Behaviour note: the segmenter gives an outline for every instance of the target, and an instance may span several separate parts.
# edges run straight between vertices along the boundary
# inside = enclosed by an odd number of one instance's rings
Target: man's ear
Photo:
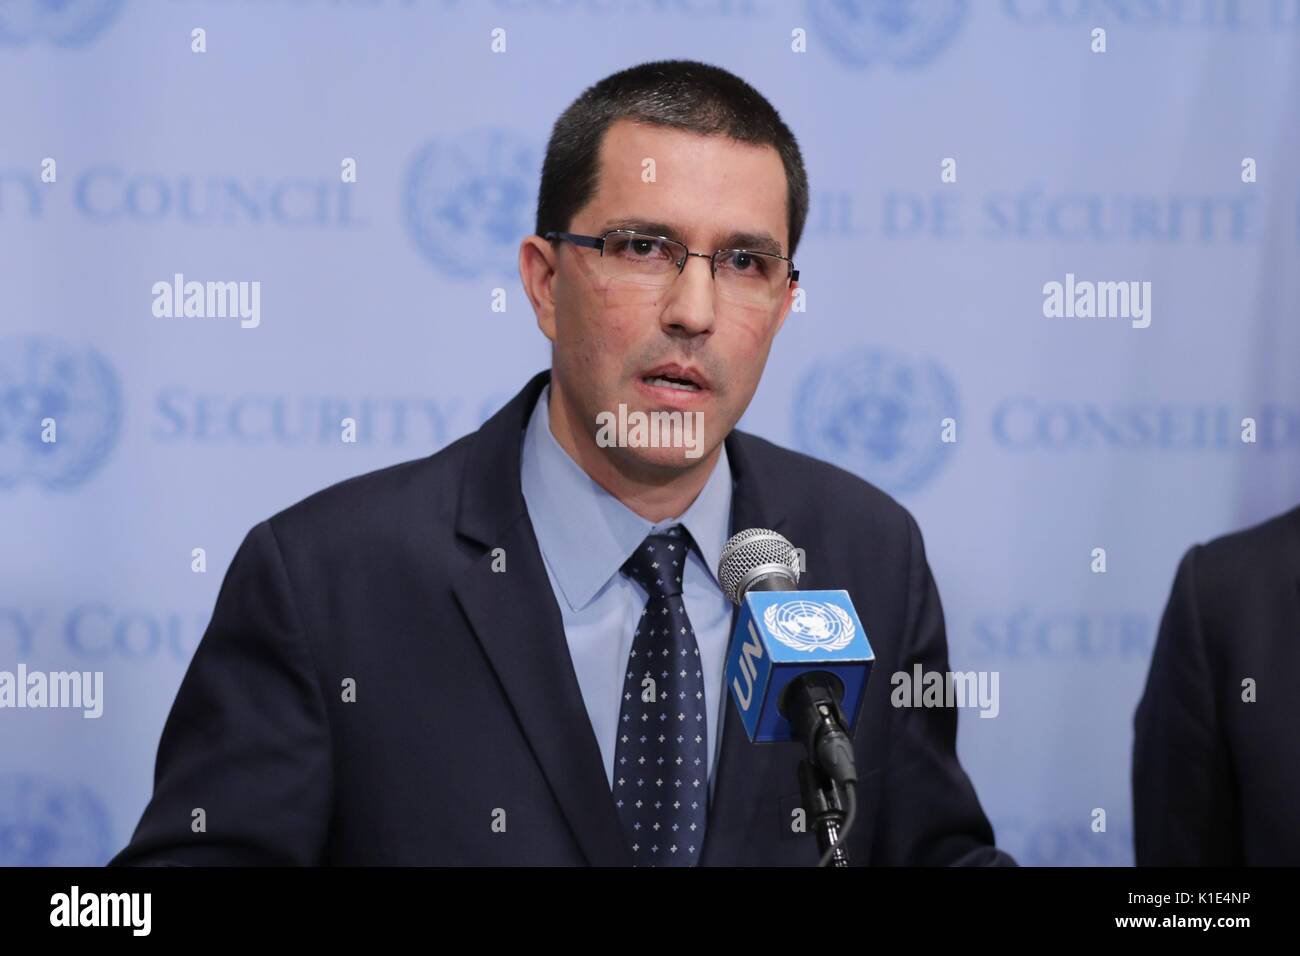
[[[535,313],[539,329],[553,344],[556,336],[554,281],[556,273],[556,251],[545,239],[531,234],[522,241],[519,253],[519,268],[521,281]]]

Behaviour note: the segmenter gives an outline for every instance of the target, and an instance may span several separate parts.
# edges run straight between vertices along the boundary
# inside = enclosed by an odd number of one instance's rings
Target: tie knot
[[[644,541],[622,566],[622,572],[643,586],[651,597],[675,596],[682,593],[682,583],[691,543],[690,535],[682,525],[674,525],[661,533],[648,535]]]

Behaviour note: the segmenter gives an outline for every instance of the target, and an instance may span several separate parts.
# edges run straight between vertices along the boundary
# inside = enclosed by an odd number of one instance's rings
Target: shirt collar
[[[680,517],[652,523],[642,518],[590,478],[554,438],[549,425],[549,384],[539,396],[524,433],[521,460],[521,488],[541,551],[571,610],[582,609],[600,593],[646,536],[678,523],[684,525],[696,542],[711,580],[717,583],[716,571],[729,530],[733,480],[724,442],[710,477],[695,500]]]

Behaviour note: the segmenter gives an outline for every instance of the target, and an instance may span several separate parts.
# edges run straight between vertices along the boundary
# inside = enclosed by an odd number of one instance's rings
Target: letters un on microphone
[[[790,741],[793,737],[789,723],[779,712],[778,701],[787,684],[800,674],[814,670],[835,673],[845,685],[842,707],[850,727],[854,727],[875,656],[846,590],[811,590],[807,591],[749,591],[743,598],[727,655],[726,682],[751,742]]]

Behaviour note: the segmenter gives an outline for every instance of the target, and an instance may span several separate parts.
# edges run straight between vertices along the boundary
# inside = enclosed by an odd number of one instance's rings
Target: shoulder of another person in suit
[[[1180,566],[1180,585],[1193,597],[1203,627],[1210,634],[1234,635],[1240,632],[1244,622],[1253,620],[1267,608],[1278,606],[1273,598],[1283,592],[1290,594],[1300,580],[1300,507],[1247,528],[1218,537],[1188,549]]]
[[[1300,558],[1300,507],[1254,525],[1213,539],[1192,549],[1195,558],[1198,589],[1225,584],[1241,586],[1262,578],[1274,578],[1279,572],[1294,579],[1300,572],[1297,562]]]

